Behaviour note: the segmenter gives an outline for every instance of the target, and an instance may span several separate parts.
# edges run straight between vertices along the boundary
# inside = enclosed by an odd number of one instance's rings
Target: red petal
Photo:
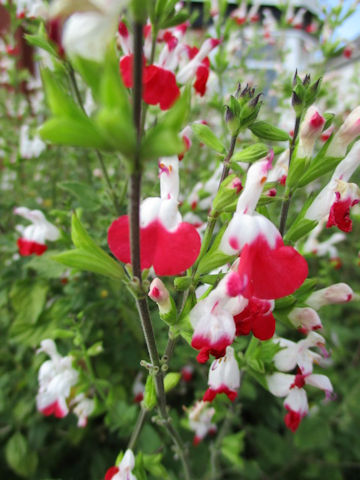
[[[285,424],[292,432],[295,432],[299,426],[302,418],[300,414],[301,413],[296,412],[292,410],[288,410],[288,413],[286,414],[284,418]]]
[[[273,337],[275,332],[275,328],[276,324],[275,319],[272,313],[266,315],[258,315],[253,319],[252,330],[254,336],[260,340],[267,340]]]
[[[193,86],[196,91],[200,96],[204,96],[206,89],[207,82],[209,75],[209,67],[203,64],[203,63],[197,68],[196,73],[196,81],[195,81]]]
[[[113,466],[109,468],[106,473],[105,476],[104,480],[111,480],[115,474],[119,472],[119,468],[115,466]]]
[[[180,91],[176,83],[176,77],[172,71],[152,65],[150,65],[145,68],[144,75],[144,83],[143,100],[150,105],[155,105],[159,104],[161,110],[165,110],[169,109],[180,95]]]
[[[160,222],[156,220],[141,230],[140,235],[141,259],[141,268],[144,269],[153,266],[156,274],[162,276],[169,275],[175,275],[181,273],[191,266],[195,261],[199,253],[201,244],[200,237],[195,227],[189,224],[184,222],[180,224],[176,231],[170,232],[165,229]],[[130,263],[129,228],[129,224],[128,215],[121,217],[113,222],[108,231],[108,244],[110,249],[117,259],[125,263]]]
[[[226,351],[226,347],[232,344],[233,339],[226,336],[221,337],[217,342],[211,344],[209,339],[203,336],[199,335],[194,335],[192,339],[191,346],[195,349],[200,351],[197,357],[197,361],[200,363],[205,363],[209,358],[210,354],[217,358],[223,357]]]
[[[120,63],[120,70],[124,84],[127,88],[131,88],[133,84],[133,54],[129,55],[127,55],[121,58]]]
[[[19,250],[19,254],[22,256],[31,256],[29,255],[35,254],[39,256],[43,254],[47,249],[46,245],[31,241],[27,240],[23,238],[19,238],[17,241],[18,248]]]
[[[241,254],[241,258],[239,268],[239,274],[243,276],[248,283],[243,295],[248,298],[254,296],[263,299],[277,299],[291,294],[302,285],[308,274],[308,267],[305,259],[292,247],[283,245],[282,239],[279,239],[275,248],[271,249],[265,238],[261,234],[251,245],[246,244]]]
[[[238,393],[234,390],[229,389],[226,385],[222,385],[216,389],[208,388],[205,393],[203,397],[203,401],[207,401],[211,402],[216,396],[217,395],[223,393],[228,396],[228,398],[233,402],[236,398]]]
[[[336,201],[332,204],[327,222],[326,227],[329,228],[333,226],[337,226],[341,230],[347,233],[352,231],[352,222],[349,215],[350,213],[350,209],[352,202],[350,198],[349,199]]]

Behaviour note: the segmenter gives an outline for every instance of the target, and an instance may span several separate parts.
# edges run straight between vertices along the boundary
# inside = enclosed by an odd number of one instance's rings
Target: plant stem
[[[128,445],[128,449],[133,450],[140,434],[146,418],[148,412],[145,408],[141,408],[140,413],[129,441]]]
[[[285,198],[282,203],[280,219],[280,225],[279,230],[282,236],[284,235],[285,231],[288,214],[291,200],[292,196],[292,192],[288,191]],[[288,167],[290,170],[290,166],[296,142],[298,136],[300,123],[301,115],[297,116],[295,120],[294,134],[290,146],[289,159],[289,163]]]
[[[190,474],[181,438],[173,426],[167,410],[165,392],[160,360],[147,302],[147,297],[142,284],[140,246],[140,201],[142,170],[142,166],[140,153],[142,130],[142,72],[143,50],[142,44],[143,38],[143,24],[135,21],[134,28],[134,37],[133,98],[133,118],[137,139],[130,178],[129,203],[130,235],[130,251],[133,274],[133,281],[137,288],[136,303],[150,359],[154,373],[155,384],[158,403],[158,408],[162,423],[166,428],[172,440],[183,465],[186,480],[190,480]],[[132,444],[136,441],[144,422],[142,417],[146,415],[141,412],[137,424]]]
[[[119,202],[116,194],[110,179],[103,157],[99,150],[96,149],[95,152],[100,164],[101,169],[108,189],[108,193],[113,203],[117,215],[121,215],[121,210]],[[87,116],[84,106],[83,102],[78,85],[76,79],[74,70],[71,64],[67,63],[67,68],[69,75],[70,83],[72,87],[75,97],[80,107]]]

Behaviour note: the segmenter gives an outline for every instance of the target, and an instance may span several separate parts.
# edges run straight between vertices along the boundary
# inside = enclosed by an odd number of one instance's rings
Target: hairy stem
[[[292,192],[288,191],[285,198],[282,203],[280,219],[280,225],[279,230],[282,236],[284,235],[285,231],[288,214],[291,200],[292,196]],[[291,162],[296,142],[298,136],[301,116],[296,116],[295,122],[294,133],[290,146],[289,159],[289,163],[288,168],[290,169]]]
[[[137,136],[136,149],[134,153],[133,163],[130,178],[129,201],[130,236],[130,246],[131,262],[133,270],[133,281],[136,286],[137,293],[136,303],[150,359],[154,373],[155,384],[158,403],[158,408],[161,420],[171,438],[182,463],[186,480],[191,479],[183,444],[179,435],[172,425],[167,409],[165,392],[160,360],[150,316],[146,295],[142,284],[140,246],[140,203],[142,168],[140,153],[142,130],[142,73],[143,50],[142,46],[143,38],[143,24],[135,21],[134,30],[133,111],[133,120]],[[131,444],[135,444],[144,422],[145,414],[141,410]]]

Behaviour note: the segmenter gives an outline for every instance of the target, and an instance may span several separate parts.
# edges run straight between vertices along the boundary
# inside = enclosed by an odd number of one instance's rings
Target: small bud
[[[311,78],[310,74],[306,74],[304,79],[303,81],[303,85],[306,86],[310,84],[310,80]]]
[[[263,93],[259,93],[258,95],[249,102],[249,105],[254,108],[256,107],[262,94]],[[254,90],[255,92],[255,89]]]
[[[308,333],[312,330],[322,329],[322,324],[319,316],[313,308],[306,307],[304,308],[295,308],[289,313],[288,317],[292,324],[297,328],[303,333]]]
[[[292,98],[292,106],[295,108],[302,105],[302,101],[300,97],[297,95],[295,91],[293,91]]]
[[[314,292],[310,295],[305,303],[315,309],[318,309],[325,305],[347,303],[353,299],[354,293],[350,286],[345,283],[338,283],[325,288]]]
[[[157,303],[159,308],[160,314],[166,314],[170,312],[171,308],[171,304],[169,292],[163,283],[159,278],[155,278],[150,285],[150,289],[148,295],[153,301]]]
[[[238,99],[241,93],[241,84],[239,81],[236,92],[235,93],[235,98],[237,98]]]
[[[292,86],[295,87],[297,83],[297,80],[298,72],[296,68],[292,83]]]

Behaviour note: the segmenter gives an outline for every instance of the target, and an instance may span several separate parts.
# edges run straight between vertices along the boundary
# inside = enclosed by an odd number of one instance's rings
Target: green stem
[[[95,152],[100,164],[104,179],[106,183],[108,191],[108,194],[110,197],[114,206],[117,215],[121,215],[122,211],[116,194],[108,173],[103,157],[99,150],[96,149]],[[67,69],[69,76],[71,86],[78,103],[80,107],[83,111],[85,115],[86,113],[83,102],[72,65],[69,62],[67,65]]]
[[[148,411],[146,409],[142,408],[141,407],[140,413],[129,441],[128,445],[128,449],[133,450],[135,446],[137,441],[145,422]]]
[[[285,231],[288,214],[291,200],[292,196],[292,192],[290,190],[286,192],[284,201],[282,203],[280,219],[280,225],[279,230],[282,236],[284,235]],[[290,171],[290,166],[295,146],[299,131],[301,115],[297,116],[296,115],[294,133],[290,146],[289,159],[289,164],[288,168]]]
[[[150,316],[146,294],[143,288],[141,271],[140,252],[140,203],[142,168],[140,152],[142,132],[142,72],[143,50],[142,44],[143,40],[143,24],[135,21],[134,28],[134,33],[133,108],[133,118],[137,139],[130,178],[129,201],[130,241],[130,253],[133,272],[133,281],[137,289],[136,303],[150,359],[154,373],[155,384],[158,403],[158,409],[162,422],[171,438],[183,465],[186,480],[191,479],[183,444],[179,435],[172,425],[167,409],[165,392],[160,360]],[[140,418],[144,415],[141,413],[137,423],[138,429],[135,440],[140,433],[143,422]]]

